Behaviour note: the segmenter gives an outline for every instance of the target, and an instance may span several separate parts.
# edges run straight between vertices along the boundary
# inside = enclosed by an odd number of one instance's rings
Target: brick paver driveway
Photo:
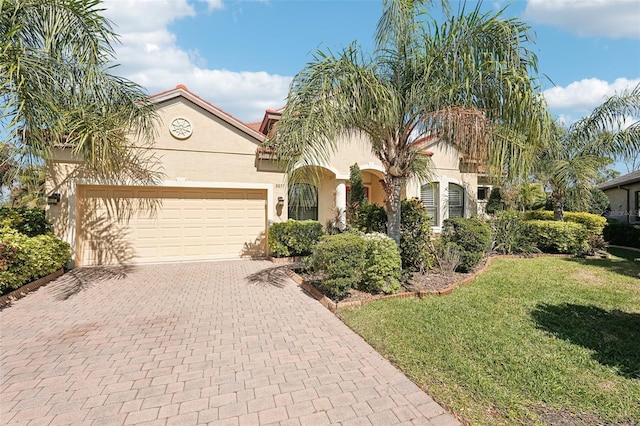
[[[0,423],[13,425],[102,424],[278,424],[282,425],[359,424],[387,425],[398,424],[452,425],[458,422],[328,311],[270,263],[263,261],[227,261],[221,262],[139,266],[127,270],[87,269],[71,272],[0,312],[1,335],[0,354]]]

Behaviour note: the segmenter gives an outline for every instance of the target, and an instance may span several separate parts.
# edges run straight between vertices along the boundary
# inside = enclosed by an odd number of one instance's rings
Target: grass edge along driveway
[[[566,423],[571,424],[640,424],[640,253],[611,248],[612,259],[570,259],[551,257],[494,260],[489,269],[469,285],[459,287],[451,295],[421,299],[397,299],[375,302],[359,307],[340,310],[338,314],[344,321],[439,402],[452,410],[465,421],[473,425]]]

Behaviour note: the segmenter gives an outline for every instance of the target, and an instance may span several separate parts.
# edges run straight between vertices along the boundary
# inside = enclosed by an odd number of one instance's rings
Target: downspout
[[[630,189],[628,188],[623,187],[622,185],[618,185],[618,189],[620,189],[625,190],[627,195],[626,198],[627,203],[626,210],[627,223],[630,223],[631,212],[630,195]]]

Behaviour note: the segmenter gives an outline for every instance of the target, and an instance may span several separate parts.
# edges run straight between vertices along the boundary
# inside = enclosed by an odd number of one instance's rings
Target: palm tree
[[[518,152],[527,147],[526,140],[539,140],[544,132],[545,106],[529,73],[536,70],[536,58],[529,48],[529,28],[520,20],[503,18],[503,11],[481,14],[480,3],[469,14],[463,8],[455,16],[444,6],[445,21],[440,24],[429,16],[426,8],[431,2],[404,0],[385,0],[385,9],[378,24],[375,52],[367,56],[356,42],[339,53],[318,51],[311,62],[294,77],[287,99],[287,105],[270,142],[286,166],[290,182],[318,178],[303,174],[300,165],[322,164],[337,147],[339,136],[362,134],[367,136],[373,153],[381,162],[385,171],[382,183],[385,191],[389,235],[399,242],[400,220],[400,200],[403,187],[409,178],[425,176],[430,168],[429,160],[420,152],[425,147],[415,141],[438,138],[457,147],[462,153],[471,153],[479,157],[491,154],[494,160],[512,160],[521,167],[527,164],[516,161]]]
[[[544,144],[540,145],[535,167],[541,181],[546,183],[550,188],[555,220],[563,221],[564,207],[569,193],[573,192],[575,197],[586,202],[590,200],[592,190],[603,167],[611,163],[611,157],[625,157],[640,151],[640,122],[637,118],[640,114],[640,84],[634,88],[612,96],[590,114],[569,127],[559,124],[555,124],[555,130]],[[636,119],[629,127],[622,127],[628,119]]]
[[[134,139],[150,143],[153,137],[155,115],[141,87],[127,80],[111,74],[110,63],[114,58],[112,46],[117,36],[112,30],[109,21],[101,15],[100,0],[0,0],[0,95],[2,106],[0,117],[6,140],[19,154],[15,159],[25,166],[30,163],[42,165],[44,160],[51,158],[52,149],[60,144],[70,147],[85,160],[87,167],[99,175],[130,180],[153,180],[155,176],[144,152],[133,147],[130,141]]]

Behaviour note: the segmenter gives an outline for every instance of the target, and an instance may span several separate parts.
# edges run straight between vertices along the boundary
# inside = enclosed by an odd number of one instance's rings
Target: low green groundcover
[[[339,314],[343,320],[442,404],[473,425],[518,424],[636,424],[640,416],[640,253],[611,249],[612,259],[572,259],[552,257],[525,259],[497,259],[473,283],[459,287],[449,296],[435,296],[422,299],[400,299],[372,302],[361,307],[341,309]]]

